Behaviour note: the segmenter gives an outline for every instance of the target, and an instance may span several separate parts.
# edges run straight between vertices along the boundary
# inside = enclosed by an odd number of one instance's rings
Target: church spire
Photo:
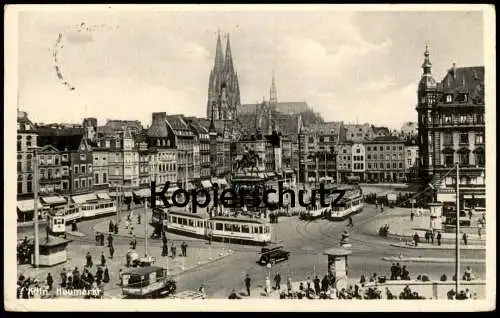
[[[233,73],[234,71],[232,56],[230,42],[230,35],[228,34],[226,35],[227,39],[226,48],[224,63],[225,61],[225,67],[226,71]]]
[[[271,88],[270,89],[270,103],[273,108],[275,108],[277,103],[277,94],[275,82],[275,78],[274,71],[273,71]]]
[[[419,91],[424,91],[428,89],[435,89],[437,86],[437,84],[431,73],[432,65],[430,61],[430,55],[428,46],[427,44],[425,49],[424,56],[424,61],[422,65],[423,72],[422,77],[419,84]]]
[[[215,60],[214,69],[219,70],[223,69],[224,61],[222,46],[220,34],[220,31],[218,31],[218,36],[217,40],[216,49]]]

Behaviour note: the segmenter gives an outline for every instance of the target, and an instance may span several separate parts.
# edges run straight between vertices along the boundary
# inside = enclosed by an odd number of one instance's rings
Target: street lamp
[[[38,191],[39,186],[38,167],[38,151],[41,147],[36,146],[32,147],[27,148],[33,151],[33,161],[34,187],[33,191],[34,195],[34,267],[37,268],[39,267],[39,233],[38,210]]]

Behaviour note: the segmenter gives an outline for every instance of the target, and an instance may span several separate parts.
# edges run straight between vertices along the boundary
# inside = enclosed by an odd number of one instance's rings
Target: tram
[[[217,216],[210,218],[209,214],[203,210],[197,213],[192,213],[180,210],[160,208],[154,208],[152,221],[153,225],[161,225],[168,232],[201,238],[208,238],[218,241],[229,241],[235,243],[245,243],[263,245],[268,244],[271,240],[271,235],[272,229],[270,224],[264,219],[241,216]]]
[[[361,187],[344,187],[339,189],[341,189],[346,191],[344,195],[341,200],[331,207],[329,214],[327,218],[334,221],[337,220],[342,220],[353,214],[359,213],[363,210],[364,206],[364,199],[362,193]]]
[[[60,211],[49,211],[47,214],[47,221],[48,231],[50,235],[57,236],[65,236],[66,232],[66,222],[65,215],[63,211],[59,210]]]

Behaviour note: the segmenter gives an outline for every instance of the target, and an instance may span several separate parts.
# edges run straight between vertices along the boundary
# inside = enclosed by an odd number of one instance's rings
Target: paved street
[[[215,257],[222,251],[230,248],[234,253],[219,260],[198,267],[194,270],[189,270],[177,276],[178,290],[197,290],[202,283],[209,298],[226,298],[234,287],[239,293],[244,290],[243,278],[248,272],[253,280],[252,289],[262,285],[268,272],[267,268],[256,263],[259,257],[259,247],[214,242],[209,250],[206,241],[169,234],[169,240],[179,242],[186,240],[190,247],[191,263],[197,263],[197,257],[203,258],[205,263],[209,256]],[[280,242],[291,252],[290,260],[279,263],[271,271],[273,276],[278,269],[285,280],[287,275],[291,275],[293,281],[305,280],[307,276],[317,274],[321,277],[326,273],[327,259],[322,253],[326,249],[339,246],[340,235],[346,227],[347,222],[333,222],[322,219],[310,222],[301,221],[296,217],[281,217],[278,224],[275,224],[273,240]],[[404,249],[389,245],[398,241],[381,238],[369,229],[377,224],[379,218],[388,218],[376,211],[374,206],[367,205],[363,212],[353,217],[355,228],[349,228],[353,248],[348,260],[349,278],[357,279],[362,275],[368,276],[373,274],[388,275],[391,262],[382,259],[402,255],[411,259],[416,257],[437,258],[454,258],[454,250],[438,250]],[[94,228],[106,228],[110,219],[117,220],[114,216],[79,223],[79,231],[86,235],[85,237],[72,237],[73,241],[68,250],[71,259],[78,254],[83,259],[84,251],[91,250],[95,263],[102,249],[107,257],[107,248],[95,246]],[[406,264],[412,277],[425,273],[436,280],[444,273],[450,278],[454,271],[454,263],[432,262],[406,262],[400,261]],[[119,268],[123,263],[125,254],[131,239],[120,229],[124,236],[115,236],[114,245],[120,247],[115,254],[115,261],[122,264],[111,264],[110,275],[115,280]],[[471,250],[462,250],[461,257],[465,260],[470,260],[485,259],[485,251]],[[485,264],[463,262],[463,271],[469,264],[477,275],[484,278]],[[161,240],[149,240],[151,255],[158,257],[161,251]],[[139,252],[144,248],[143,228],[135,230]],[[30,234],[30,229],[21,229],[18,235],[21,239],[25,234]],[[181,270],[181,262],[179,257],[176,264],[179,273]],[[137,209],[134,214],[143,213],[142,209]],[[127,214],[122,212],[123,218]],[[69,268],[69,264],[63,265]]]

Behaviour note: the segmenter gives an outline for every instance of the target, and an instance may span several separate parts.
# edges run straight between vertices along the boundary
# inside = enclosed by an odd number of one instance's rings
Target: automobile
[[[176,282],[172,277],[167,274],[167,270],[164,268],[156,266],[148,266],[136,268],[122,274],[122,294],[128,298],[162,298],[174,294],[176,291]]]
[[[261,249],[259,263],[265,265],[269,263],[274,263],[285,260],[289,260],[290,252],[284,249],[284,247],[280,245],[276,245],[274,246],[270,246],[264,247]]]

